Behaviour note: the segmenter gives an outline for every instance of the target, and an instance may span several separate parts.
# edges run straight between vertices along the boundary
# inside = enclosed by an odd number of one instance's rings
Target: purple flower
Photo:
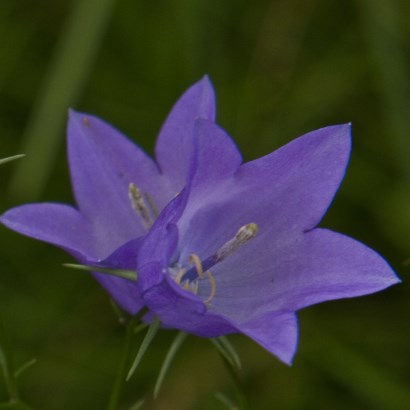
[[[204,78],[188,90],[174,106],[159,134],[155,162],[116,130],[98,118],[85,114],[71,112],[68,127],[68,149],[72,183],[79,209],[55,203],[26,205],[6,212],[0,219],[3,224],[21,233],[56,245],[66,250],[83,264],[112,268],[137,269],[138,281],[94,273],[97,279],[123,309],[134,315],[144,306],[148,308],[144,321],[158,317],[164,327],[175,328],[204,337],[211,337],[237,332],[246,334],[286,363],[290,363],[296,349],[297,339],[296,310],[324,301],[367,294],[381,290],[399,281],[387,263],[376,253],[362,244],[341,234],[317,227],[342,180],[350,153],[350,125],[326,127],[304,135],[265,157],[243,164],[239,151],[228,135],[214,123],[214,93],[209,80]]]

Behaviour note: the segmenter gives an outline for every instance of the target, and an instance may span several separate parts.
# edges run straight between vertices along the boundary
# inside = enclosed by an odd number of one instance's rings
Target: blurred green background
[[[28,201],[51,201],[73,203],[66,160],[64,130],[68,106],[101,116],[125,132],[151,154],[160,125],[174,101],[190,85],[208,72],[218,95],[218,121],[234,137],[247,160],[262,156],[305,132],[332,124],[353,122],[354,148],[346,178],[322,225],[353,236],[382,253],[405,282],[377,295],[322,304],[300,312],[300,345],[292,368],[284,365],[253,342],[240,335],[230,338],[244,360],[241,375],[251,409],[410,409],[410,289],[407,282],[410,260],[410,4],[405,0],[252,0],[2,0],[0,10],[0,158],[23,152],[28,157],[0,168],[0,212]],[[18,378],[22,399],[36,409],[105,409],[116,372],[125,333],[109,303],[108,297],[90,276],[61,267],[71,259],[60,250],[16,234],[0,226],[0,312],[12,344],[16,368],[34,358],[37,362]],[[128,409],[139,399],[146,397],[146,409],[227,409],[215,396],[216,391],[234,397],[233,385],[211,343],[191,336],[177,356],[157,401],[149,399],[162,360],[175,332],[161,331],[132,380],[126,385],[121,408]],[[0,378],[0,402],[8,399],[4,381]]]

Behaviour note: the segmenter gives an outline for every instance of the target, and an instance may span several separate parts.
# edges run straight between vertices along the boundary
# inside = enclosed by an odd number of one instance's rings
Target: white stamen
[[[149,208],[142,194],[140,189],[136,187],[134,183],[130,183],[129,186],[128,195],[131,202],[132,207],[136,212],[136,213],[140,215],[146,228],[146,229],[150,229],[153,223],[153,219]]]

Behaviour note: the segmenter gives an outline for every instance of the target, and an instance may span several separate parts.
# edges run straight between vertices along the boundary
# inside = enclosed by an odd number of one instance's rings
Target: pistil
[[[206,272],[216,264],[222,261],[232,254],[236,251],[244,244],[255,237],[259,229],[258,225],[255,223],[250,223],[243,226],[239,229],[234,237],[228,241],[223,245],[212,255],[204,260],[201,265],[202,272]],[[192,281],[201,276],[201,274],[195,266],[185,272],[182,276],[181,280],[183,281],[187,280]]]

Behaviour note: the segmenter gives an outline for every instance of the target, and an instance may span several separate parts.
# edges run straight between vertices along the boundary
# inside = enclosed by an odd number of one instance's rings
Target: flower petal
[[[144,306],[144,302],[140,296],[139,287],[138,289],[137,281],[133,281],[96,272],[93,272],[93,275],[112,297],[119,306],[130,314],[134,315]],[[115,251],[109,257],[104,260],[98,261],[94,263],[90,260],[90,264],[107,268],[113,268],[136,270],[138,252],[143,238],[139,237],[130,241],[123,245]]]
[[[276,302],[293,310],[300,309],[310,305],[330,300],[360,296],[377,292],[400,282],[400,280],[385,260],[377,253],[360,242],[341,234],[325,229],[315,229],[303,235],[303,240],[299,243],[295,252],[296,257],[291,268],[286,275],[278,275],[281,291]]]
[[[189,194],[190,187],[186,186],[163,210],[142,242],[138,257],[137,269],[139,273],[138,285],[141,292],[161,281],[163,276],[163,271],[168,272],[168,268],[171,264],[170,260],[176,250],[178,243],[178,230],[175,224],[179,219],[185,208]],[[152,264],[161,266],[161,270],[144,269],[146,265],[152,265]],[[144,274],[147,270],[151,273]]]
[[[157,161],[162,172],[168,179],[174,190],[174,193],[179,192],[185,184],[191,161],[193,146],[194,127],[195,121],[199,118],[214,120],[215,116],[215,100],[214,91],[209,79],[206,76],[188,89],[176,103],[167,118],[159,134],[156,149],[156,155]]]
[[[203,258],[215,251],[215,243],[221,245],[232,237],[240,227],[251,222],[257,223],[261,233],[269,233],[272,239],[280,241],[280,236],[311,229],[318,224],[329,205],[343,177],[350,152],[350,125],[328,127],[309,133],[293,141],[269,155],[241,166],[234,177],[219,184],[215,184],[214,190],[208,197],[202,208],[193,217],[189,226],[186,222],[186,229],[181,230],[182,243],[187,244],[184,254],[196,252]]]
[[[271,313],[271,312],[252,319],[246,323],[237,326],[238,330],[254,340],[285,363],[290,365],[297,348],[298,332],[298,327],[296,314],[287,312],[277,312]]]
[[[196,156],[195,167],[192,184],[193,189],[200,191],[203,196],[203,189],[207,190],[214,189],[216,182],[232,176],[238,169],[242,161],[241,155],[236,145],[227,133],[217,125],[210,121],[200,119],[195,122],[194,135],[196,147],[194,151]]]
[[[164,327],[182,330],[203,337],[214,337],[229,333],[235,332],[235,328],[230,323],[219,316],[208,312],[205,304],[194,295],[182,289],[168,276],[163,276],[163,280],[150,288],[143,294],[143,298],[150,312],[148,320],[154,316],[158,317]],[[151,273],[161,268],[159,264],[153,264],[149,266]]]
[[[8,211],[1,216],[0,221],[7,227],[24,235],[53,244],[64,249],[74,256],[80,259],[95,258],[98,253],[92,233],[90,224],[85,217],[72,207],[60,204],[50,203],[43,204],[30,204],[14,208]]]
[[[283,242],[254,240],[248,244],[239,252],[232,255],[219,265],[212,269],[217,285],[217,291],[212,304],[212,311],[227,316],[240,323],[245,322],[251,317],[271,311],[294,311],[313,304],[329,300],[359,296],[379,291],[400,281],[385,260],[370,248],[346,236],[324,229],[315,229],[307,233],[302,234]],[[204,285],[200,290],[200,294],[207,294],[208,291]]]
[[[207,200],[213,196],[215,186],[228,179],[238,170],[242,161],[241,155],[237,147],[230,137],[217,125],[207,120],[197,120],[195,125],[194,155],[192,163],[190,175],[187,182],[190,186],[190,194],[188,203],[179,223],[179,229],[183,232],[187,223],[189,223],[194,213],[204,205],[204,199]]]
[[[98,118],[85,114],[71,112],[68,127],[68,143],[70,167],[73,187],[78,205],[80,210],[91,222],[99,240],[98,248],[102,257],[106,256],[119,246],[131,239],[142,235],[145,231],[142,220],[132,209],[128,196],[128,189],[130,182],[134,183],[143,192],[148,192],[156,204],[161,208],[169,198],[165,198],[161,191],[162,181],[155,163],[138,148],[119,132]]]

